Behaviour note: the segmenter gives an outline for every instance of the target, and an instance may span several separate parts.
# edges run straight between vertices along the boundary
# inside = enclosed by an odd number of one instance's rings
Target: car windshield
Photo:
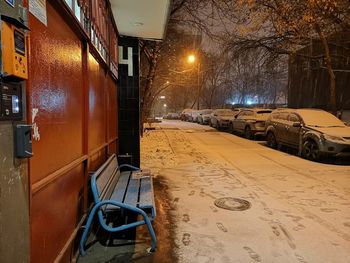
[[[312,110],[298,110],[298,112],[306,125],[318,127],[345,127],[345,124],[340,120],[333,115],[329,113],[324,111]]]
[[[221,116],[233,116],[234,114],[235,113],[231,110],[227,109],[222,109],[224,110],[220,110],[216,111],[216,115],[217,114]]]

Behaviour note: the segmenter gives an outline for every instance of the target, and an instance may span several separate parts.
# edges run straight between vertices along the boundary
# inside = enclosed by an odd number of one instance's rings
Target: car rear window
[[[258,115],[263,114],[269,114],[273,111],[269,110],[260,110],[262,111],[257,111],[257,114],[260,114]]]

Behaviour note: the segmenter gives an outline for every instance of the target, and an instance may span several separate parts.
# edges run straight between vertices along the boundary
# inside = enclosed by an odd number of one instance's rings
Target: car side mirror
[[[302,127],[301,123],[299,122],[294,122],[293,125],[293,127],[298,127],[296,128],[301,127]]]

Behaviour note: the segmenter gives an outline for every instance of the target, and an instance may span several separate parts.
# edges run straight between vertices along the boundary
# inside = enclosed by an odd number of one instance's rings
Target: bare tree
[[[309,44],[311,40],[320,40],[324,49],[324,61],[328,72],[330,83],[330,99],[329,103],[333,111],[336,111],[336,84],[335,76],[332,65],[331,53],[329,45],[329,36],[341,30],[349,30],[349,19],[350,9],[348,0],[303,0],[295,2],[287,0],[234,1],[225,0],[219,1],[214,1],[217,9],[231,25],[231,30],[227,30],[225,37],[229,39],[227,42],[229,48],[237,51],[249,49],[263,48],[272,53],[286,55],[294,54],[298,49]]]

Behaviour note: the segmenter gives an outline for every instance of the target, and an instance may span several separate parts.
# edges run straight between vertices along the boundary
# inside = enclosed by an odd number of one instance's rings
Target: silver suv
[[[323,155],[329,155],[338,156],[343,155],[350,156],[350,127],[347,126],[340,120],[333,115],[325,111],[316,109],[279,109],[272,112],[266,123],[265,133],[267,141],[267,145],[273,148],[276,148],[280,145],[286,145],[298,149],[302,156],[305,158],[313,160],[317,160]]]
[[[254,108],[250,109],[242,109],[235,117],[230,124],[230,131],[240,133],[244,135],[246,139],[251,139],[257,135],[264,135],[265,129],[265,122],[268,118],[272,111],[271,109]]]
[[[230,123],[234,118],[236,114],[236,112],[231,110],[232,109],[217,109],[212,112],[209,124],[210,126],[218,129],[219,130],[223,128],[228,128]]]

